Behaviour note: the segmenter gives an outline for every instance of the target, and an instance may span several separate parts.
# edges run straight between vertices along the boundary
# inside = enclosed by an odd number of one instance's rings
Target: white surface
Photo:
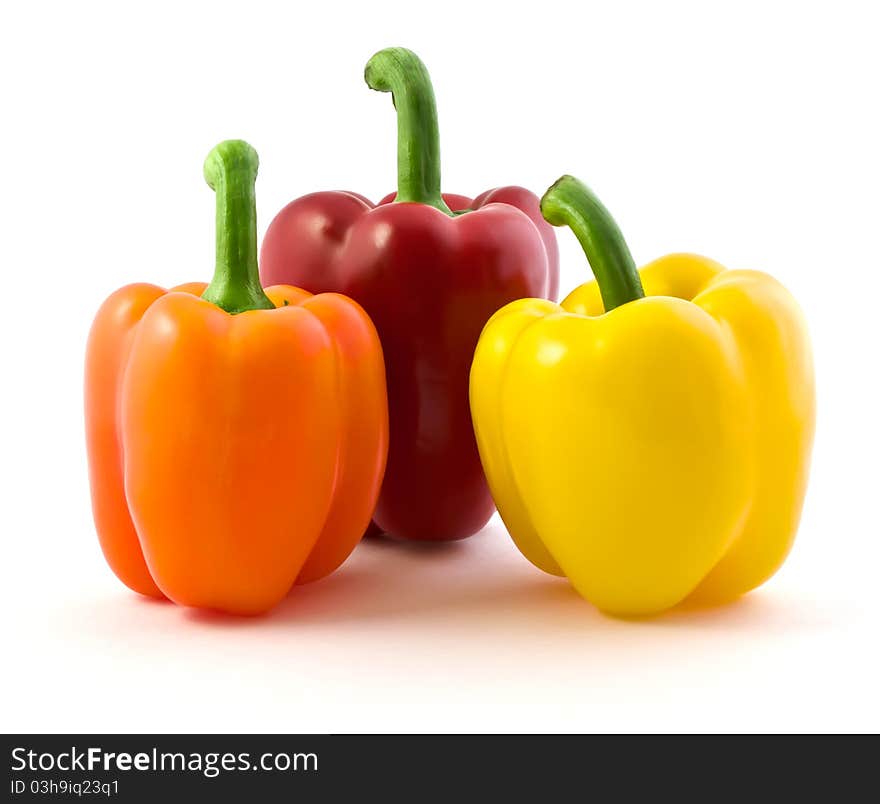
[[[86,3],[5,7],[0,26],[3,257],[4,301],[0,325],[3,377],[0,411],[3,597],[2,728],[10,730],[306,731],[415,730],[878,730],[878,638],[878,338],[880,186],[876,21],[871,4],[737,3],[725,11],[703,3],[401,4],[152,4],[135,13],[125,4]],[[283,202],[314,189],[350,188],[378,198],[394,186],[395,122],[389,98],[366,89],[360,71],[375,49],[401,43],[421,53],[432,73],[439,102],[446,190],[474,193],[502,183],[521,183],[540,192],[564,171],[589,181],[615,214],[639,263],[676,249],[703,252],[729,266],[767,269],[789,286],[808,314],[816,352],[819,416],[813,475],[798,543],[785,569],[759,592],[730,607],[631,624],[603,618],[560,583],[520,559],[498,523],[466,543],[429,548],[383,543],[365,543],[335,577],[296,593],[274,616],[258,621],[229,621],[143,601],[120,586],[100,558],[90,516],[82,428],[81,373],[85,335],[96,307],[113,288],[136,279],[168,284],[210,276],[214,198],[201,179],[202,158],[221,138],[246,137],[262,155],[258,194],[261,232]],[[587,268],[572,236],[560,231],[565,293],[584,279]]]

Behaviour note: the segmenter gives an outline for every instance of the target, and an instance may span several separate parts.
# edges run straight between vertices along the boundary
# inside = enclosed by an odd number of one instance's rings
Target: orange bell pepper
[[[117,576],[133,590],[188,605],[250,615],[277,605],[293,585],[321,578],[336,569],[349,555],[369,524],[380,488],[387,454],[388,422],[384,365],[378,336],[367,314],[348,297],[332,293],[313,295],[292,286],[261,287],[258,279],[254,190],[258,159],[250,145],[230,140],[213,149],[205,164],[205,176],[217,195],[217,264],[212,284],[187,284],[167,290],[148,284],[134,284],[114,292],[100,308],[89,336],[86,361],[85,412],[94,519],[104,555]]]

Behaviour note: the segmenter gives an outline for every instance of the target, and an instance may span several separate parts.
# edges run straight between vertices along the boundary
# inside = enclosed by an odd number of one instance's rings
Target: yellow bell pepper
[[[480,454],[499,513],[519,549],[533,564],[550,573],[567,576],[577,591],[605,612],[622,616],[653,615],[688,598],[711,602],[728,601],[764,583],[779,568],[792,546],[805,494],[815,419],[815,397],[811,351],[803,316],[791,295],[772,277],[755,271],[729,270],[704,257],[674,253],[637,270],[614,219],[584,184],[566,175],[548,190],[541,202],[542,214],[552,225],[571,227],[584,248],[597,280],[578,287],[560,304],[525,298],[500,309],[485,326],[477,347],[470,380],[471,407]]]

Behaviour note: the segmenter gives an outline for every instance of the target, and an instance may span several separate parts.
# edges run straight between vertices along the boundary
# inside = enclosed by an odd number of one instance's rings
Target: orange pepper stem
[[[201,297],[232,314],[258,309],[273,309],[274,305],[264,292],[259,279],[257,256],[255,185],[259,162],[257,153],[249,144],[241,140],[229,140],[221,143],[210,152],[204,164],[204,177],[216,194],[216,264],[213,278]]]

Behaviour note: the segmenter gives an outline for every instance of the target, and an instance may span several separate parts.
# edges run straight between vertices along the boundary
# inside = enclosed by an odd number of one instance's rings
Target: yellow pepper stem
[[[566,175],[555,182],[542,197],[540,206],[543,217],[553,226],[567,225],[574,233],[583,248],[598,284],[606,312],[626,303],[641,298],[645,295],[634,261],[620,230],[610,213],[585,184],[572,176]]]

